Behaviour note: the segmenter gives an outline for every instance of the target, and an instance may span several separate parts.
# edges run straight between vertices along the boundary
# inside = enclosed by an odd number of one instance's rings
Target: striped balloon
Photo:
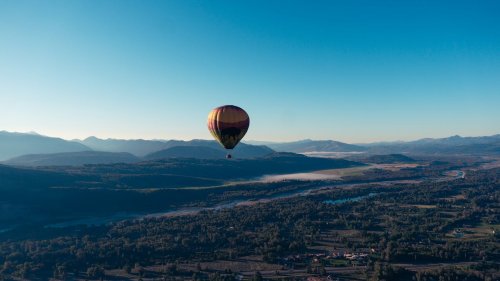
[[[212,110],[208,116],[208,129],[215,139],[226,149],[233,149],[245,135],[249,127],[250,121],[248,114],[242,108],[232,105],[227,105],[218,107]]]

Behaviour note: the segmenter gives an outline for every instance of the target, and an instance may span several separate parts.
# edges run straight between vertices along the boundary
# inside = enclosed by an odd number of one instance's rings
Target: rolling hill
[[[79,168],[79,172],[85,173],[106,174],[112,173],[116,175],[120,174],[127,175],[135,174],[136,175],[146,174],[150,175],[163,174],[190,176],[194,177],[226,180],[245,179],[250,179],[264,175],[271,174],[291,173],[324,169],[328,169],[352,167],[362,165],[361,163],[340,159],[336,159],[309,157],[303,155],[291,153],[273,153],[262,157],[245,159],[239,158],[229,160],[225,159],[205,159],[183,158],[169,158],[160,160],[141,162],[134,164],[92,165]]]
[[[131,163],[140,161],[139,158],[129,153],[119,153],[95,151],[85,151],[81,152],[71,152],[47,154],[32,154],[16,157],[3,162],[2,164],[18,166],[72,166],[90,164],[100,164],[123,163]]]
[[[367,157],[362,158],[359,160],[365,163],[387,164],[402,163],[412,163],[416,162],[416,160],[410,157],[400,154],[389,154],[385,155],[371,155]]]
[[[173,158],[187,158],[210,159],[221,159],[225,158],[225,153],[219,149],[217,149],[205,146],[175,146],[169,148],[152,153],[145,156],[144,159],[151,160],[155,160]]]

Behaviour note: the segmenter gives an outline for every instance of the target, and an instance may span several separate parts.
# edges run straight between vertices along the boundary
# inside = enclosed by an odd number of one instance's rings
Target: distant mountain
[[[226,152],[216,141],[206,140],[201,140],[197,139],[188,141],[178,140],[137,140],[101,139],[90,137],[80,142],[95,150],[115,152],[127,152],[148,159],[155,159],[176,157],[181,158],[204,158],[211,159],[218,158],[214,151],[208,152],[208,149],[203,149],[201,147],[207,147],[219,151],[225,156]],[[234,156],[242,158],[249,158],[258,157],[275,152],[266,146],[257,146],[241,143],[233,150]],[[195,151],[203,151],[205,153],[196,154]],[[178,147],[193,147],[192,149]],[[169,149],[176,147],[173,151]]]
[[[14,160],[20,163],[53,164],[64,163],[74,165],[98,163],[109,163],[117,161],[132,162],[136,161],[129,155],[121,158],[114,155],[92,155],[88,154],[51,155],[49,160],[40,155],[33,159],[33,154],[52,154],[87,151],[124,152],[149,160],[155,159],[178,158],[216,159],[224,157],[227,152],[215,141],[207,140],[193,140],[189,141],[175,140],[142,140],[100,139],[93,136],[81,141],[68,141],[63,139],[39,135],[35,133],[15,133],[0,131],[0,161],[26,155],[31,156]],[[455,136],[437,139],[427,138],[406,142],[388,142],[354,145],[331,140],[306,140],[282,143],[252,141],[253,144],[241,143],[230,153],[236,158],[245,159],[265,156],[276,151],[281,152],[307,153],[316,152],[365,152],[372,155],[397,154],[413,155],[418,154],[434,155],[445,154],[467,154],[500,155],[500,135],[477,137],[465,137]],[[263,143],[267,145],[254,145]]]
[[[416,160],[410,157],[400,154],[388,154],[386,155],[372,155],[365,158],[360,159],[362,162],[367,163],[385,164],[404,163],[412,163],[416,162]]]
[[[92,136],[85,139],[80,142],[94,150],[112,152],[127,152],[135,155],[141,157],[156,151],[162,150],[168,147],[165,141],[149,140],[144,140],[140,139],[134,140],[112,139],[100,139]]]
[[[494,136],[474,137],[466,137],[454,136],[446,138],[438,138],[436,139],[428,138],[407,142],[383,143],[368,144],[364,145],[369,149],[369,153],[375,153],[379,154],[392,153],[419,154],[500,154],[500,135],[492,135]]]
[[[456,135],[444,138],[424,138],[412,141],[405,141],[383,142],[378,142],[363,144],[359,144],[357,145],[370,147],[375,146],[381,146],[404,145],[427,145],[431,144],[448,145],[462,145],[483,144],[487,144],[498,143],[500,140],[500,134],[490,136],[468,137],[463,137]]]
[[[30,154],[51,153],[72,152],[87,151],[92,149],[78,142],[64,140],[59,138],[49,137],[31,133],[17,133],[2,131],[0,131],[0,161],[23,155]]]
[[[247,141],[251,144],[264,144],[276,151],[301,153],[322,152],[363,152],[380,155],[389,154],[484,154],[482,155],[500,154],[500,134],[495,135],[475,137],[462,137],[457,135],[445,138],[425,138],[413,141],[380,142],[360,144],[349,144],[331,140],[325,140],[319,141],[307,139],[299,141],[282,143],[276,142],[254,141]]]
[[[236,158],[250,158],[259,157],[275,152],[275,151],[266,146],[258,145],[251,145],[243,143],[239,143],[231,152]],[[197,147],[198,150],[201,147],[206,147],[223,152],[225,157],[227,152],[220,144],[215,141],[209,140],[205,140],[196,139],[188,141],[173,140],[165,141],[166,145],[166,149],[176,147],[187,147],[185,146],[193,147]],[[204,157],[195,157],[201,159]],[[187,156],[183,158],[188,158]],[[185,150],[186,152],[189,150]]]
[[[464,145],[485,144],[489,144],[496,143],[500,142],[500,134],[490,136],[470,137],[462,137],[458,135],[453,136],[445,138],[426,138],[410,142],[410,144],[430,144],[453,145]]]
[[[251,140],[246,140],[242,141],[246,144],[255,145],[266,145],[279,144],[280,142],[263,141]]]
[[[123,163],[132,163],[140,161],[139,158],[129,153],[118,153],[94,151],[85,151],[81,152],[71,152],[47,154],[33,154],[16,157],[3,162],[3,164],[19,166],[76,166],[88,164],[100,164]]]
[[[331,140],[313,140],[308,139],[304,140],[292,142],[282,143],[273,143],[267,144],[267,146],[277,151],[286,152],[304,153],[307,152],[361,152],[367,149],[363,147]]]
[[[230,153],[236,158],[255,158],[265,156],[270,154],[275,153],[275,151],[267,146],[261,145],[250,145],[242,143],[241,143]],[[225,154],[227,154],[227,150],[223,150]]]
[[[150,154],[145,156],[144,159],[149,160],[154,160],[170,158],[185,158],[208,159],[224,159],[228,152],[217,143],[208,141],[198,141],[185,142],[179,146],[175,146],[159,151]],[[261,157],[273,153],[273,150],[265,146],[261,146],[247,145],[242,143],[230,152],[235,158],[243,159]],[[200,145],[192,145],[196,143]]]

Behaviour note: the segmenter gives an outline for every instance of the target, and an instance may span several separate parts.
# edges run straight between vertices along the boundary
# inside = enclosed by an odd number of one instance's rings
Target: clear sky
[[[458,134],[467,136],[500,134],[500,1],[375,1],[371,0],[319,1],[192,1],[188,0],[146,1],[79,1],[75,0],[47,1],[0,0],[0,130],[40,133],[70,139],[91,136],[121,138],[174,139],[210,138],[205,119],[212,108],[225,104],[234,104],[246,109],[252,121],[246,140],[331,139],[352,142],[417,139],[423,137],[442,137]]]

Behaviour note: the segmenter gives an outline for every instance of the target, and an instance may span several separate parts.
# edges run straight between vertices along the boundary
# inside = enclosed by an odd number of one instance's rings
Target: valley
[[[182,142],[146,157],[117,152],[70,152],[22,156],[0,167],[0,265],[0,276],[9,280],[96,280],[174,280],[178,279],[201,280],[284,280],[313,277],[322,280],[364,280],[377,276],[391,280],[405,280],[449,274],[474,280],[481,271],[492,280],[496,279],[498,234],[498,157],[494,155],[470,154],[372,154],[366,151],[309,153],[273,152],[254,157],[226,160],[209,142],[195,141],[191,143]],[[319,147],[333,149],[343,145],[336,143],[318,142]],[[248,145],[245,149],[254,153],[269,151],[265,148]],[[140,149],[144,142],[118,142]],[[293,144],[292,149],[299,151],[299,144]],[[165,143],[153,142],[153,147]]]
[[[491,231],[499,231],[498,169],[477,169],[478,163],[469,163],[456,171],[457,163],[450,163],[437,172],[435,167],[431,169],[402,168],[403,174],[389,170],[378,175],[379,179],[371,182],[375,176],[369,168],[364,176],[348,176],[351,182],[305,181],[284,181],[255,189],[210,190],[206,198],[214,205],[183,207],[165,212],[98,223],[85,222],[54,225],[38,229],[36,233],[17,235],[17,239],[0,241],[0,253],[12,247],[19,247],[23,261],[29,265],[22,273],[12,256],[8,258],[10,265],[2,273],[22,277],[46,275],[75,280],[95,279],[150,280],[178,278],[199,279],[223,278],[251,280],[257,275],[267,279],[283,279],[313,276],[338,278],[342,280],[363,280],[375,274],[397,278],[408,276],[436,276],[447,272],[474,279],[481,272],[493,280],[497,277],[498,236]],[[56,249],[62,255],[48,256],[42,252],[45,247]],[[414,173],[413,177],[401,179],[402,175],[408,176],[408,169]],[[23,250],[28,244],[38,246],[28,251]],[[69,250],[75,246],[80,254],[76,255]],[[56,274],[49,268],[59,268]],[[12,239],[14,232],[6,232]]]

